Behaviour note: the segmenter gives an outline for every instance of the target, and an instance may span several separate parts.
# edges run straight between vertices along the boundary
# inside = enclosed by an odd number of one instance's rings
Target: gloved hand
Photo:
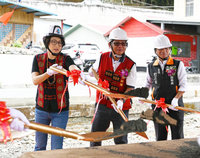
[[[95,77],[94,72],[94,71],[97,72],[92,68],[94,67],[90,67],[90,69],[88,71],[89,76],[91,77]]]
[[[115,111],[118,113],[118,110],[116,109],[118,109],[122,110],[123,106],[123,101],[122,100],[118,100],[117,102],[117,106],[116,108],[114,104],[111,104]]]
[[[81,72],[80,75],[79,79],[79,83],[85,86],[86,85],[83,81],[87,80],[87,78],[85,74],[83,73],[85,72]]]
[[[171,100],[171,104],[172,106],[168,107],[172,110],[177,111],[179,110],[174,108],[177,106],[178,106],[178,98],[173,98],[172,102]]]
[[[53,74],[57,74],[59,73],[55,71],[50,69],[49,67],[47,70],[47,74],[50,76],[55,75]],[[61,67],[57,65],[59,64],[53,64],[52,67],[60,68]]]
[[[9,108],[11,117],[13,118],[13,120],[10,125],[11,129],[19,131],[21,131],[25,130],[24,125],[25,124],[29,125],[30,124],[28,120],[24,114],[18,110],[11,108]]]
[[[58,69],[62,69],[64,68],[60,65],[58,65],[57,67]]]

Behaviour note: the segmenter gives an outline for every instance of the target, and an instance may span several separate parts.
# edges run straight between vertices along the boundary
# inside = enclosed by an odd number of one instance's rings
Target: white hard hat
[[[159,35],[157,36],[156,37],[154,43],[154,48],[160,49],[172,47],[172,45],[168,37],[164,35]]]
[[[109,37],[109,41],[116,40],[128,40],[127,35],[127,33],[122,29],[118,27],[118,28],[113,29],[110,33]]]

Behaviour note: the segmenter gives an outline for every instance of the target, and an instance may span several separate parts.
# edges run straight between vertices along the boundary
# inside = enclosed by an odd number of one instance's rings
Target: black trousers
[[[183,119],[184,121],[184,112],[179,110],[180,111],[174,111],[169,109],[169,113],[167,113],[168,115],[177,120],[177,124],[176,126],[172,125],[170,125],[171,133],[171,138],[172,140],[176,139],[180,139],[184,138],[183,126],[184,122]],[[166,126],[161,124],[155,123],[154,121],[154,123],[156,138],[157,141],[166,140],[167,140],[167,138],[169,130],[169,126],[167,126],[168,128],[168,133],[166,127]]]
[[[99,105],[95,118],[93,122],[91,131],[93,132],[100,131],[105,131],[109,128],[110,124],[111,121],[113,125],[113,129],[114,131],[118,129],[119,129],[123,122],[125,122],[121,116],[120,114],[119,114],[113,109],[108,108],[106,105],[99,104]],[[115,145],[116,144],[127,144],[128,142],[127,135],[124,135],[124,136],[116,138],[114,138]],[[91,142],[90,144],[91,148],[93,146],[101,146],[101,142]],[[127,117],[128,119],[128,114],[129,110],[125,110],[123,111]]]

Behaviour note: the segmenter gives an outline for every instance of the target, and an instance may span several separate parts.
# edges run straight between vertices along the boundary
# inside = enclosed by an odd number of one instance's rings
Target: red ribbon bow
[[[78,78],[80,77],[81,71],[82,70],[77,70],[76,69],[72,70],[71,72],[69,71],[67,71],[66,75],[67,77],[71,77],[74,83],[74,85],[78,83]]]
[[[109,89],[109,82],[106,80],[102,81],[99,77],[98,84],[99,85],[103,88],[105,89]]]
[[[10,121],[11,117],[9,113],[9,109],[7,109],[6,104],[4,101],[0,101],[0,127],[3,137],[4,138],[0,139],[0,142],[4,141],[2,142],[6,143],[8,139],[11,139],[12,141],[10,127],[8,121],[9,119]]]
[[[165,98],[160,98],[160,100],[156,100],[156,106],[154,110],[157,108],[161,108],[164,113],[166,114],[166,112],[168,112],[167,106],[168,107],[165,103]],[[169,127],[165,126],[167,131],[168,133],[168,128]]]
[[[164,111],[162,112],[166,112],[164,113],[168,112],[167,106],[168,107],[165,103],[165,98],[160,98],[160,100],[156,100],[156,105],[155,110],[156,108],[160,108]]]

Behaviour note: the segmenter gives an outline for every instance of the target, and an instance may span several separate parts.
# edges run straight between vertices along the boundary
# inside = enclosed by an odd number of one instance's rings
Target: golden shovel
[[[86,81],[82,81],[87,85],[90,86],[101,92],[106,96],[108,96],[108,97],[112,103],[113,103],[115,107],[117,107],[117,103],[116,102],[112,97],[117,98],[131,98],[134,96],[130,96],[122,94],[111,93],[111,92],[105,89],[98,85],[96,85],[90,82],[85,80]],[[59,69],[55,67],[52,66],[49,68],[55,71],[64,75],[68,74],[67,73],[67,72],[64,68],[60,69]],[[115,108],[117,109],[119,114],[121,115],[125,122],[128,122],[128,119],[124,113],[121,109]],[[145,132],[136,132],[136,134],[137,134],[147,139],[148,139],[148,138]],[[93,73],[97,75],[95,76],[99,76],[95,73]]]
[[[56,127],[54,127],[47,125],[42,124],[34,122],[31,122],[27,125],[26,123],[24,126],[29,129],[35,130],[41,132],[50,134],[62,137],[70,138],[78,140],[86,141],[97,142],[104,140],[110,139],[118,137],[125,135],[124,134],[123,130],[115,132],[92,132],[84,134],[79,134],[75,132],[71,131],[68,131],[64,129]],[[22,137],[27,135],[25,131],[24,134],[19,137],[19,133],[20,134],[18,131],[18,135],[16,135],[10,139],[6,140],[8,141],[15,140],[13,139],[18,139]],[[0,138],[4,137],[3,136],[3,132],[2,135],[0,132]],[[8,121],[10,122],[13,120],[11,119]],[[3,141],[2,139],[2,142],[0,142],[1,144]],[[16,134],[15,132],[14,134]]]

